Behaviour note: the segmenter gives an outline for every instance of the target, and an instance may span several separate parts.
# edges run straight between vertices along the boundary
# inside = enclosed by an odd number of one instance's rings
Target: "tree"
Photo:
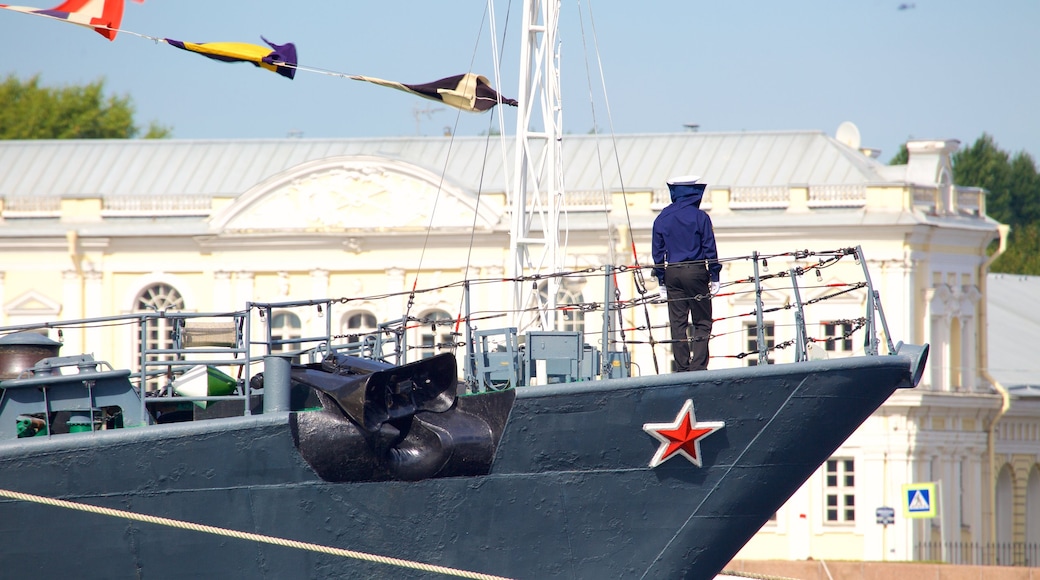
[[[1040,179],[1035,162],[1028,153],[1021,151],[1012,156],[998,147],[990,135],[982,134],[971,147],[956,152],[953,156],[954,182],[960,185],[979,187],[987,190],[986,205],[986,214],[997,221],[1011,225],[1007,251],[992,264],[992,271],[999,272],[1035,275],[1040,274]]]
[[[998,147],[992,136],[984,133],[970,146],[956,152],[952,157],[954,183],[962,186],[977,187],[986,189],[986,214],[997,221],[1011,226],[1006,252],[992,264],[992,271],[1017,274],[1040,275],[1040,176],[1033,158],[1024,151],[1011,155]],[[908,153],[904,144],[897,155],[890,161],[891,165],[908,163]]]
[[[900,146],[899,152],[889,161],[889,165],[903,165],[907,164],[909,159],[909,155],[908,150],[905,143]]]
[[[1040,275],[1040,225],[1035,223],[1012,227],[1009,237],[1008,247],[1005,253],[992,264],[991,271],[996,272],[1029,275]]]
[[[0,85],[0,139],[69,139],[134,138],[142,132],[133,121],[134,110],[129,97],[104,96],[104,80],[99,80],[84,86],[71,86],[59,88],[40,87],[38,74],[24,82],[9,74]],[[170,129],[151,122],[143,138],[164,138],[170,136]]]

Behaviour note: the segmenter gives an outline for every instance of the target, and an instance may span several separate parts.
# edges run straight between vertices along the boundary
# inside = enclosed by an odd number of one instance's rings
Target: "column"
[[[80,274],[74,270],[65,270],[61,273],[63,278],[62,287],[62,309],[60,319],[65,320],[76,320],[84,317],[82,310],[83,301],[82,290],[82,279]],[[84,348],[87,339],[85,329],[68,329],[62,332],[63,338],[62,354],[75,354],[94,350]],[[55,334],[51,339],[58,339]]]
[[[215,311],[220,312],[226,312],[235,310],[241,306],[233,303],[232,299],[233,295],[231,281],[231,275],[229,271],[219,270],[213,273],[213,299],[212,306]]]
[[[963,351],[962,358],[965,362],[965,388],[971,392],[978,392],[983,384],[979,371],[980,362],[978,358],[978,337],[980,336],[979,301],[983,299],[981,293],[975,285],[965,286],[962,292],[962,309],[965,324],[962,334],[962,347]]]
[[[878,507],[886,506],[896,509],[897,519],[900,515],[897,507],[887,495],[888,455],[884,448],[884,435],[874,431],[870,436],[864,439],[865,445],[856,467],[856,500],[859,505],[857,512],[868,520],[857,524],[857,528],[863,531],[863,558],[869,561],[883,561],[887,559],[889,525],[876,524],[876,511]],[[875,417],[883,426],[888,424],[888,417]]]
[[[949,550],[952,544],[959,542],[960,536],[960,479],[957,475],[958,459],[952,452],[951,448],[944,445],[936,459],[938,472],[933,480],[938,482],[938,499],[937,514],[942,552],[946,562],[956,563],[957,554]]]
[[[788,543],[788,559],[793,560],[806,560],[812,553],[812,546],[814,534],[810,522],[819,525],[820,506],[813,506],[811,502],[820,500],[817,494],[811,493],[811,489],[818,489],[820,484],[818,471],[805,482],[785,504],[781,511],[784,529],[781,533],[786,532]],[[778,519],[778,528],[782,523]]]
[[[236,302],[240,307],[244,307],[244,303],[254,299],[254,273],[241,271],[236,274],[236,285],[235,296]]]
[[[949,390],[948,374],[949,322],[948,300],[951,292],[946,284],[939,284],[926,290],[926,301],[929,324],[929,335],[928,340],[931,344],[929,365],[931,382],[931,390]]]
[[[85,311],[84,318],[96,318],[105,315],[104,306],[102,302],[103,290],[103,273],[91,270],[85,273],[84,288],[84,299],[83,304]],[[101,345],[103,338],[103,330],[100,326],[94,325],[85,331],[85,345]],[[83,349],[76,352],[89,352],[97,347]]]
[[[253,300],[254,284],[254,272],[248,272],[240,271],[235,274],[234,287],[235,285],[234,300],[235,308],[246,308],[246,303]],[[257,324],[260,320],[254,317],[251,322],[250,331],[251,336],[246,338],[263,340],[266,336],[266,325],[269,321],[264,320],[261,324]]]
[[[404,315],[407,305],[408,298],[406,294],[402,294],[407,290],[405,282],[405,270],[400,268],[393,267],[385,269],[386,281],[386,293],[399,293],[395,301],[388,300],[386,308],[395,309],[391,312],[383,312],[381,318],[385,320],[397,319]]]
[[[323,298],[328,297],[329,287],[329,271],[322,269],[315,269],[310,271],[311,292],[310,296],[314,298]],[[321,312],[315,312],[316,316],[309,316],[309,328],[304,331],[304,335],[309,336],[324,336],[327,330],[326,325],[333,315],[330,308],[323,306]],[[332,333],[338,332],[338,325],[333,320]]]

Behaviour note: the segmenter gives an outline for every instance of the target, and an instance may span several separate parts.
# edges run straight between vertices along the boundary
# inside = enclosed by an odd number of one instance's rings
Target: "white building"
[[[914,559],[921,542],[1037,542],[1040,507],[1040,408],[1036,397],[1012,397],[993,373],[987,330],[988,245],[1007,232],[986,216],[984,191],[952,185],[950,159],[957,141],[912,141],[907,166],[889,166],[820,132],[746,132],[619,136],[608,144],[589,136],[567,136],[563,145],[568,211],[568,267],[575,269],[634,263],[628,248],[637,247],[639,264],[649,264],[650,226],[667,199],[666,178],[696,172],[710,185],[704,205],[712,217],[722,258],[768,253],[772,270],[811,265],[816,259],[788,252],[861,246],[894,341],[932,344],[929,372],[918,389],[898,393],[855,434],[746,547],[741,558]],[[50,319],[90,318],[152,307],[205,312],[225,311],[245,302],[406,292],[420,272],[428,285],[469,275],[500,277],[509,265],[509,176],[502,159],[512,159],[512,142],[451,138],[237,141],[96,141],[0,142],[0,323],[7,325]],[[745,356],[753,329],[734,316],[754,308],[754,296],[733,292],[717,299],[712,369],[758,362]],[[862,351],[862,334],[845,339],[847,310],[865,311],[870,296],[859,288],[827,303],[809,323],[809,337],[827,341],[829,357]],[[64,334],[66,352],[93,351],[116,366],[132,366],[126,333],[93,328]],[[940,518],[910,521],[901,516],[901,485],[939,481]],[[339,329],[354,332],[402,315],[404,298],[394,308],[358,301],[336,316]],[[421,295],[413,310],[423,317],[454,319],[459,296],[447,291]],[[301,332],[323,323],[320,312],[278,314],[270,325],[281,333]],[[809,299],[823,295],[827,285],[854,276],[863,266],[846,261],[821,273],[821,285],[805,289]],[[647,374],[670,355],[639,345],[632,350],[637,372]],[[774,345],[794,338],[783,310],[768,314]],[[568,290],[574,299],[604,295],[593,276]],[[749,261],[727,261],[723,283],[749,277]],[[876,507],[896,508],[894,525],[875,524]],[[415,329],[414,344],[440,343],[435,330]],[[791,349],[770,351],[773,362],[792,360]],[[667,313],[655,305],[651,323],[662,327]],[[625,297],[637,293],[632,280],[620,284]],[[485,297],[474,307],[490,310],[493,297]],[[766,291],[765,307],[783,307]],[[579,322],[595,333],[598,322],[590,318]],[[627,313],[632,328],[646,323]]]

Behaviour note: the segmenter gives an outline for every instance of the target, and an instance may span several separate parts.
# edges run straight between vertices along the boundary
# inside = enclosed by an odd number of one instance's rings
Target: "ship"
[[[158,578],[172,577],[302,577],[711,578],[858,426],[897,389],[915,387],[923,374],[929,347],[880,340],[884,313],[873,299],[855,328],[866,333],[867,355],[843,358],[814,357],[811,341],[799,346],[795,362],[643,376],[626,373],[624,350],[603,352],[577,331],[489,329],[466,336],[463,356],[447,353],[409,361],[401,359],[404,320],[389,323],[371,336],[293,338],[299,349],[271,354],[271,337],[255,331],[277,309],[295,307],[335,309],[338,300],[312,300],[290,303],[252,303],[232,313],[150,312],[1,329],[0,353],[6,378],[0,382],[0,537],[3,570],[13,577]],[[89,354],[58,356],[61,345],[38,331],[132,323],[144,337],[161,322],[174,330],[176,348],[153,353],[141,345],[142,369],[116,369]],[[785,272],[794,280],[828,260],[863,258],[861,247],[802,254],[812,266]],[[796,302],[793,319],[801,319],[808,304]]]
[[[747,278],[725,283],[725,291],[755,297],[756,348],[736,355],[753,365],[676,373],[655,367],[653,373],[636,372],[620,311],[652,305],[640,262],[568,273],[558,262],[539,272],[522,258],[555,254],[559,224],[551,215],[515,221],[509,277],[412,290],[408,296],[347,297],[247,303],[232,312],[185,312],[173,309],[0,327],[0,571],[11,578],[712,578],[859,426],[897,390],[915,388],[924,373],[929,347],[893,341],[861,246],[731,257],[753,267]],[[337,334],[330,323],[336,311],[353,300],[391,299],[404,304],[417,292],[442,292],[450,285],[464,303],[456,320],[424,320],[405,312],[368,333]],[[855,312],[832,340],[862,336],[862,356],[827,358],[805,328],[807,307],[854,290],[865,294],[865,311]],[[525,155],[559,146],[560,138],[517,126],[518,178],[513,214],[553,204],[525,197],[528,190],[551,194],[558,177]],[[116,369],[99,353],[62,353],[61,333],[85,328],[135,337],[125,345],[137,363]],[[801,277],[850,259],[861,265],[864,279],[803,300],[798,288]],[[766,345],[761,294],[784,291],[797,339],[778,345]],[[274,336],[269,323],[276,312],[315,308],[327,321],[324,334],[290,337]],[[601,280],[604,300],[594,304],[556,304],[554,290],[570,274]],[[552,67],[530,64],[521,75],[521,107],[555,92]],[[450,327],[439,355],[406,343],[415,325]],[[554,42],[536,1],[526,3],[524,41]],[[559,327],[577,309],[602,315],[601,333]],[[502,315],[469,308],[473,295],[514,297]],[[633,276],[638,295],[624,298],[614,281],[619,272]],[[789,346],[794,362],[771,364],[769,352]],[[526,48],[521,54],[551,58],[553,50]],[[154,346],[157,334],[168,332],[172,348]],[[543,112],[550,127],[558,108],[549,103]],[[788,269],[763,273],[767,258]]]

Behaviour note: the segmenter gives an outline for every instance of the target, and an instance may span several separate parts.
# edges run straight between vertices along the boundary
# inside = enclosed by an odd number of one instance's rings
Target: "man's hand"
[[[719,292],[720,288],[720,281],[711,281],[709,284],[709,294],[713,296]]]
[[[668,298],[667,294],[667,290],[665,286],[661,285],[660,287],[659,285],[659,294],[661,301],[666,302],[667,302]]]

